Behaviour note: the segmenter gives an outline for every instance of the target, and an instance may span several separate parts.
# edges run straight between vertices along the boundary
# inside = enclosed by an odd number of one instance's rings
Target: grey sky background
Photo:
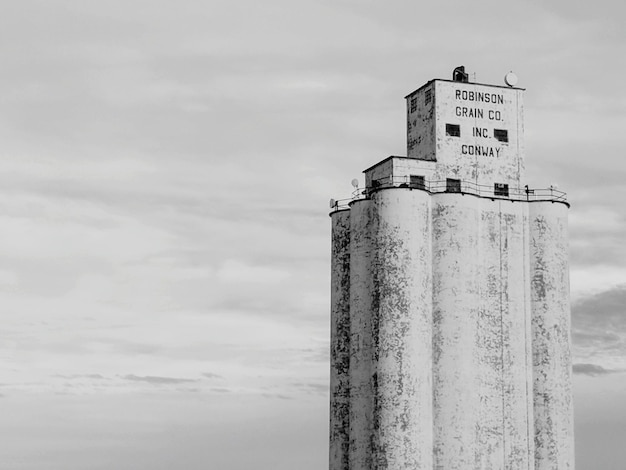
[[[449,78],[453,67],[464,64],[477,82],[500,84],[507,71],[515,71],[525,92],[527,183],[538,188],[554,183],[569,194],[578,470],[623,469],[626,458],[626,215],[626,165],[622,145],[626,124],[624,4],[616,1],[438,2],[347,0],[265,1],[22,0],[1,2],[0,27],[0,310],[3,321],[0,345],[0,467],[7,470],[202,469],[310,470],[327,468],[329,297],[329,197],[348,197],[352,178],[387,155],[405,155],[405,95],[432,78]]]

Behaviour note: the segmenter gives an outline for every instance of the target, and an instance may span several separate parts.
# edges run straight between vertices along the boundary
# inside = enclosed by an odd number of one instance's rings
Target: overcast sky
[[[442,2],[343,0],[192,1],[138,0],[5,0],[0,2],[0,303],[2,323],[0,347],[0,467],[4,470],[207,470],[319,470],[327,467],[330,220],[327,215],[329,198],[350,195],[350,180],[385,156],[406,154],[404,96],[432,78],[449,78],[454,67],[463,64],[477,82],[500,84],[505,73],[513,69],[525,91],[527,183],[540,188],[556,182],[569,196],[578,470],[622,470],[626,459],[626,227],[626,163],[622,142],[626,125],[624,5],[617,1],[502,1]]]

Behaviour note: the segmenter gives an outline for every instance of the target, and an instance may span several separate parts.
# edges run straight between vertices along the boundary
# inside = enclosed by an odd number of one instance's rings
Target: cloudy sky
[[[329,197],[347,197],[351,179],[385,156],[405,154],[404,95],[433,78],[449,78],[453,67],[463,64],[478,82],[501,84],[504,73],[514,69],[526,91],[527,183],[540,188],[555,182],[570,195],[570,213],[577,450],[578,470],[622,469],[626,458],[626,211],[626,161],[621,143],[626,125],[624,5],[617,1],[444,1],[440,2],[349,0],[181,1],[151,0],[5,0],[0,2],[0,307],[3,325],[0,344],[0,466],[6,470],[165,470],[324,469],[327,464],[327,405],[329,317]]]

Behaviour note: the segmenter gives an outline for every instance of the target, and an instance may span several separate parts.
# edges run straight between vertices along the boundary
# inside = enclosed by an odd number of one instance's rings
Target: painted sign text
[[[473,145],[461,144],[461,153],[464,155],[471,155],[493,157],[499,157],[500,148],[496,148],[485,146],[477,145]]]
[[[456,94],[455,96],[457,100],[471,101],[488,103],[499,104],[504,104],[504,98],[502,94],[492,93],[488,93],[472,91],[464,90],[456,90]]]

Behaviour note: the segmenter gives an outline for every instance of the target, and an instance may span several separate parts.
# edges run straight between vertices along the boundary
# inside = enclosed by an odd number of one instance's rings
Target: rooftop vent
[[[452,77],[453,81],[458,82],[468,82],[468,75],[465,71],[465,67],[463,66],[457,66],[453,71]]]

